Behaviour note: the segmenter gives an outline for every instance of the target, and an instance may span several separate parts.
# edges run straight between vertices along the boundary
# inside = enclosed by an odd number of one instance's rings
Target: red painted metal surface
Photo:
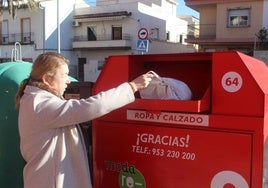
[[[267,112],[268,74],[266,65],[260,61],[237,52],[222,52],[220,53],[197,53],[175,54],[115,56],[110,57],[93,89],[93,93],[97,93],[115,86],[125,81],[129,81],[143,73],[152,70],[165,77],[171,77],[186,82],[192,90],[194,95],[193,100],[187,101],[140,99],[137,94],[136,101],[93,121],[93,153],[94,175],[94,188],[101,188],[114,187],[127,188],[131,187],[138,188],[161,188],[165,187],[172,188],[182,187],[199,188],[224,188],[229,187],[256,188],[262,187],[263,181],[263,176],[266,172],[265,147],[267,135]]]

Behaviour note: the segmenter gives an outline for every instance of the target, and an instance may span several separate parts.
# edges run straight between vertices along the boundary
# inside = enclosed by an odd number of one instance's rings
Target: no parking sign
[[[144,40],[148,38],[148,34],[149,34],[148,30],[146,28],[142,28],[138,31],[138,35],[139,39]]]

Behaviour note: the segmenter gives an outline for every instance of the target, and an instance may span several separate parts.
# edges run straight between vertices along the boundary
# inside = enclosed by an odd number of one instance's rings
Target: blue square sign
[[[137,49],[136,47],[137,51],[142,52],[148,52],[148,50],[149,40],[137,40]]]

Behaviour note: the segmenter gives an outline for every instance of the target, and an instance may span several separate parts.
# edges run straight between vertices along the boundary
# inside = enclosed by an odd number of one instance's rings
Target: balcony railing
[[[120,40],[132,40],[132,38],[130,34],[122,34],[122,36],[113,36],[110,34],[111,35],[105,34],[107,35],[100,35],[92,36],[82,35],[78,36],[74,36],[73,41],[73,42],[86,41],[103,41]]]
[[[10,34],[6,35],[8,34],[3,34],[0,39],[0,44],[2,45],[6,45],[15,44],[15,42],[20,42],[22,44],[33,44],[34,42],[34,33],[30,32],[32,33],[18,33]]]
[[[187,35],[187,39],[207,39],[216,38],[216,24],[201,24],[199,25],[189,25],[188,27],[190,31]]]

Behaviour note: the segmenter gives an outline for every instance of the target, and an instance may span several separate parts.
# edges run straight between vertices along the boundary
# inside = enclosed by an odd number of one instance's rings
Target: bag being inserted
[[[144,89],[139,91],[142,99],[155,99],[174,100],[191,100],[192,96],[192,93],[188,85],[181,81],[176,79],[170,78],[161,77],[153,71],[149,71],[148,73],[150,73],[154,75],[151,82],[150,83],[147,88]]]

